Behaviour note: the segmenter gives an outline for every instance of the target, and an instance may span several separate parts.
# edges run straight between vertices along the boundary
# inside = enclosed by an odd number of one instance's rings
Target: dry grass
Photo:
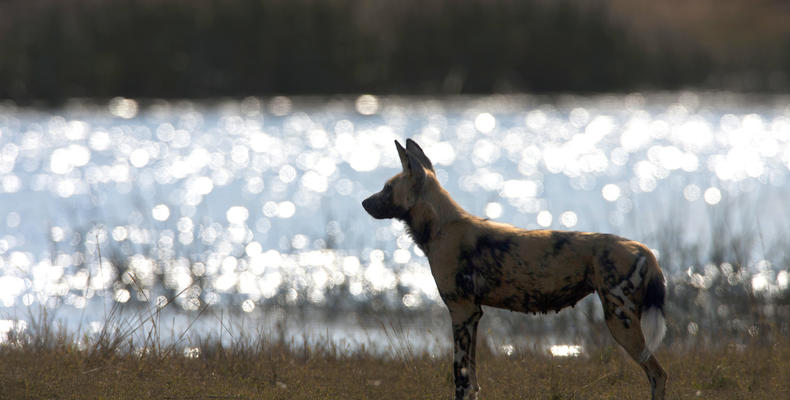
[[[184,357],[183,345],[145,345],[142,350],[134,343],[113,341],[111,336],[92,341],[86,338],[77,345],[73,337],[49,329],[50,338],[13,337],[0,347],[0,398],[5,399],[322,399],[447,399],[453,393],[449,354],[439,357],[416,355],[408,349],[408,343],[394,344],[404,349],[388,360],[361,352],[346,356],[330,345],[307,349],[298,349],[284,342],[261,339],[241,340],[229,347],[209,342],[199,343],[201,354],[195,358]],[[640,369],[616,347],[606,347],[579,358],[554,358],[525,351],[508,356],[482,351],[478,368],[484,399],[643,399],[648,397],[648,384]],[[790,397],[790,341],[742,347],[724,345],[715,350],[685,352],[664,350],[657,354],[669,373],[668,399],[782,399]]]

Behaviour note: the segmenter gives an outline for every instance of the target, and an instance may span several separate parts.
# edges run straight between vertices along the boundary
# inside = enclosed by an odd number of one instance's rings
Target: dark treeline
[[[583,92],[716,87],[739,90],[786,90],[790,68],[790,36],[744,23],[750,42],[715,43],[716,29],[726,29],[729,35],[743,38],[725,24],[705,30],[685,30],[668,23],[674,18],[654,19],[649,9],[639,10],[615,0],[586,1],[428,0],[382,1],[344,0],[40,0],[10,0],[0,3],[0,97],[23,102],[38,100],[57,102],[72,97],[206,97],[283,94],[386,93],[443,94],[507,92]]]

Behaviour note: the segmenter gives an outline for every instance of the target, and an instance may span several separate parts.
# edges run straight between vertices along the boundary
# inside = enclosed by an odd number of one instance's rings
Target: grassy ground
[[[140,348],[133,343],[103,339],[81,345],[54,334],[54,340],[11,340],[0,346],[0,399],[320,399],[449,399],[453,390],[449,356],[409,355],[408,351],[387,360],[362,353],[345,357],[330,347],[293,350],[288,344],[256,340],[225,347],[209,343],[201,343],[199,357],[185,357],[182,346],[147,346],[144,351],[123,349]],[[647,381],[640,369],[616,347],[606,347],[583,357],[556,358],[521,351],[509,356],[482,351],[479,362],[479,378],[484,399],[643,399],[649,396]],[[790,399],[790,341],[741,348],[723,345],[717,350],[683,352],[663,350],[657,355],[669,373],[668,399]]]

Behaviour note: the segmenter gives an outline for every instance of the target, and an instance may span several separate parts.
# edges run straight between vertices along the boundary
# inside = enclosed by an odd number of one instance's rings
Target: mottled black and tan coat
[[[641,243],[608,234],[542,230],[526,230],[472,216],[461,208],[439,184],[431,162],[416,143],[409,139],[406,148],[395,142],[403,171],[388,180],[381,191],[364,200],[363,207],[374,219],[395,218],[404,221],[414,241],[426,255],[441,297],[449,310],[452,322],[455,352],[453,366],[456,399],[475,399],[478,393],[475,357],[477,326],[483,312],[482,305],[523,312],[540,312],[557,311],[574,304],[594,291],[602,302],[606,324],[614,338],[643,369],[649,379],[653,399],[664,399],[666,374],[652,353],[662,340],[665,330],[663,311],[665,289],[663,276],[654,254]]]

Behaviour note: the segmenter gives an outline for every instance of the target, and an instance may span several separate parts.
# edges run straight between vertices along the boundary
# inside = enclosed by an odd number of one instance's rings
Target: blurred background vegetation
[[[592,92],[691,88],[745,91],[786,92],[790,84],[790,3],[774,0],[700,0],[696,2],[631,0],[419,0],[388,1],[332,0],[7,0],[0,3],[0,97],[23,103],[40,100],[55,104],[70,97],[207,97],[285,94],[376,93],[443,94],[509,92]]]

